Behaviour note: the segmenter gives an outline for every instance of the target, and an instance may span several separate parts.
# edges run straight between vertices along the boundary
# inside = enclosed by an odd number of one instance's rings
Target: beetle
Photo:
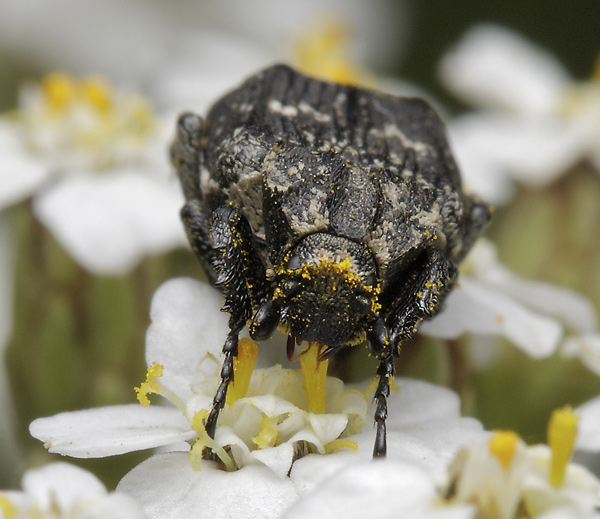
[[[191,112],[181,114],[170,153],[186,199],[181,215],[191,247],[203,265],[210,280],[224,292],[224,309],[230,316],[220,383],[204,427],[212,438],[233,374],[233,357],[237,355],[238,335],[247,324],[253,340],[267,340],[277,327],[288,333],[288,357],[296,342],[316,341],[325,346],[318,358],[325,359],[343,347],[367,340],[371,352],[378,360],[378,383],[374,394],[376,433],[373,457],[386,456],[387,399],[400,342],[413,336],[420,321],[436,315],[457,277],[457,265],[479,237],[491,217],[488,204],[463,192],[460,175],[447,142],[443,123],[433,109],[422,99],[393,96],[369,89],[311,78],[285,65],[276,65],[257,73],[215,103],[204,118]]]

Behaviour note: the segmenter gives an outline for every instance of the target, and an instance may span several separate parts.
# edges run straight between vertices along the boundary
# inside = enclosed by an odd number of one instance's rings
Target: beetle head
[[[277,285],[272,298],[266,301],[257,312],[250,327],[250,335],[257,340],[266,339],[280,322],[287,325],[291,334],[300,340],[320,342],[333,350],[360,339],[368,320],[377,312],[379,287],[376,267],[372,254],[362,245],[345,238],[325,233],[315,233],[304,238],[285,256],[277,275]]]

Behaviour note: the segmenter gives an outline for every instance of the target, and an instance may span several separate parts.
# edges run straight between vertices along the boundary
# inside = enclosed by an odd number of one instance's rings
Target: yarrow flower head
[[[158,132],[158,120],[150,103],[141,94],[112,89],[105,79],[93,76],[77,79],[67,74],[58,72],[47,75],[40,84],[28,84],[22,89],[20,107],[12,115],[11,119],[17,127],[25,145],[31,152],[47,161],[55,170],[66,173],[78,170],[91,171],[101,171],[122,164],[138,161],[144,158],[146,144]]]
[[[214,355],[209,353],[200,362],[190,398],[185,402],[161,383],[163,367],[155,363],[149,368],[146,381],[137,390],[140,404],[149,405],[148,393],[157,393],[173,403],[183,411],[196,435],[190,453],[192,468],[200,469],[202,456],[206,448],[212,449],[228,470],[234,470],[246,464],[260,461],[283,476],[290,470],[292,461],[303,453],[316,452],[323,454],[342,447],[356,448],[356,443],[343,438],[361,431],[368,408],[365,393],[354,389],[345,389],[342,380],[326,376],[327,362],[317,362],[319,347],[313,343],[299,355],[302,369],[285,369],[278,365],[265,369],[253,369],[258,353],[256,343],[243,337],[239,342],[238,353],[234,360],[234,380],[228,392],[227,403],[220,416],[217,434],[214,440],[207,435],[203,422],[210,410],[213,398],[219,383],[220,363]]]
[[[145,510],[152,517],[184,517],[197,510],[199,499],[206,505],[205,517],[233,514],[238,509],[248,509],[272,518],[304,494],[318,487],[330,474],[347,465],[371,460],[375,433],[371,424],[372,416],[365,390],[345,387],[340,380],[327,376],[324,362],[317,362],[318,346],[298,355],[302,369],[291,369],[278,366],[252,369],[257,353],[256,345],[248,339],[240,339],[233,383],[218,422],[214,439],[209,438],[203,425],[220,381],[219,354],[226,337],[227,318],[219,309],[222,302],[216,289],[189,279],[174,279],[164,284],[154,296],[151,312],[152,322],[147,334],[146,351],[149,373],[136,392],[141,403],[70,412],[35,420],[29,430],[52,452],[77,457],[100,457],[156,447],[169,451],[149,458],[124,477],[119,488],[146,503]],[[476,420],[460,417],[458,397],[450,391],[421,381],[396,380],[401,389],[391,397],[388,424],[388,459],[417,464],[424,470],[441,471],[458,447],[481,435],[481,426]],[[263,355],[273,348],[285,353],[285,344],[274,344],[260,343]],[[174,405],[155,405],[156,394]],[[210,449],[220,463],[202,458]],[[223,497],[235,489],[236,496]]]
[[[445,55],[440,66],[442,80],[450,89],[470,104],[477,105],[485,110],[463,116],[450,123],[449,131],[466,182],[492,203],[505,203],[511,195],[513,179],[535,186],[550,182],[582,160],[588,160],[600,172],[600,74],[598,65],[590,81],[580,83],[574,81],[560,62],[547,51],[534,45],[512,31],[494,25],[478,25],[469,30],[458,44]]]
[[[486,442],[474,444],[462,449],[450,465],[447,483],[444,492],[446,501],[449,505],[474,503],[478,511],[477,517],[484,519],[503,519],[545,517],[553,512],[558,517],[599,517],[598,510],[600,503],[600,481],[584,467],[570,462],[577,434],[577,417],[568,407],[554,412],[548,425],[548,445],[527,446],[513,431],[501,431],[493,433]]]
[[[0,518],[6,519],[143,519],[145,516],[139,503],[132,497],[120,492],[109,493],[101,482],[92,474],[78,467],[65,463],[57,462],[25,473],[22,480],[22,491],[0,491]]]
[[[0,208],[32,195],[34,212],[78,262],[93,272],[103,274],[120,274],[132,268],[144,254],[164,251],[186,242],[177,216],[183,199],[174,179],[169,179],[169,167],[164,153],[170,129],[157,115],[149,101],[138,93],[112,87],[106,79],[96,76],[78,79],[64,73],[51,73],[38,84],[26,84],[21,91],[19,107],[0,117]]]

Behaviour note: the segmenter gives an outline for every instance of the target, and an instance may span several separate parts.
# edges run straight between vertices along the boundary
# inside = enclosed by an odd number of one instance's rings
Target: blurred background
[[[9,121],[24,104],[23,86],[59,70],[77,78],[100,74],[112,87],[139,92],[147,99],[166,135],[156,152],[170,190],[176,185],[166,160],[168,140],[178,111],[191,108],[204,111],[213,99],[254,71],[275,60],[297,63],[311,54],[311,45],[324,36],[319,27],[333,23],[338,29],[345,63],[372,84],[427,96],[448,120],[473,107],[457,99],[439,80],[439,63],[446,52],[473,25],[487,21],[510,28],[554,55],[567,68],[575,81],[590,81],[598,64],[600,49],[600,5],[596,2],[547,0],[515,2],[420,2],[407,0],[290,2],[285,1],[99,0],[80,2],[73,0],[0,0],[0,110]],[[0,288],[4,299],[0,305],[5,368],[1,374],[0,487],[13,487],[25,467],[35,466],[56,458],[28,435],[28,424],[35,418],[69,410],[135,401],[134,387],[145,378],[144,335],[149,322],[148,311],[153,292],[163,281],[176,276],[205,277],[200,267],[179,236],[161,249],[153,248],[119,272],[98,273],[81,264],[40,216],[37,200],[56,181],[47,178],[0,209]],[[487,235],[496,244],[501,261],[519,275],[575,290],[600,307],[600,172],[584,160],[556,180],[542,187],[518,185],[512,200],[497,208]],[[447,372],[454,345],[420,337],[405,349],[399,365],[400,373],[454,386],[464,394],[465,412],[479,418],[487,428],[515,429],[529,442],[545,441],[545,425],[552,409],[565,403],[578,404],[600,393],[600,380],[577,360],[552,357],[536,361],[506,342],[501,344],[493,362],[477,369],[465,367],[465,378],[460,384]],[[128,469],[145,457],[144,453],[80,462],[112,487]],[[373,374],[355,367],[370,361],[363,350],[341,356],[334,370],[355,380]],[[0,155],[0,187],[10,180],[12,163]],[[0,135],[0,149],[6,158],[12,145]]]

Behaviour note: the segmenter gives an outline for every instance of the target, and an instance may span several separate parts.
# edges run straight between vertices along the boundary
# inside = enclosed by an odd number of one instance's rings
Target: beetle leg
[[[229,325],[230,331],[222,350],[224,357],[221,373],[221,382],[213,400],[213,404],[205,425],[208,436],[214,437],[219,414],[225,403],[228,387],[233,378],[233,359],[237,354],[239,333],[251,316],[254,309],[265,299],[266,275],[265,269],[257,253],[251,240],[252,235],[248,222],[241,212],[232,206],[224,206],[214,211],[211,235],[215,258],[214,266],[218,274],[216,284],[222,288],[225,298],[224,310],[230,313]]]
[[[214,282],[216,278],[217,256],[210,234],[211,226],[209,221],[201,206],[200,200],[196,199],[191,199],[185,204],[180,213],[189,242],[194,252],[203,266],[210,280]]]
[[[424,262],[418,262],[407,276],[402,284],[396,289],[399,296],[392,306],[393,310],[387,320],[391,333],[392,344],[397,344],[402,340],[413,336],[420,321],[424,319],[433,317],[439,310],[446,296],[453,286],[457,276],[458,270],[450,260],[441,252],[436,249],[432,249],[425,253]]]
[[[178,117],[176,135],[170,147],[170,157],[180,179],[186,199],[193,198],[200,190],[199,182],[200,180],[200,171],[203,161],[203,155],[201,145],[201,135],[203,127],[203,121],[201,117],[191,112],[185,112]]]

